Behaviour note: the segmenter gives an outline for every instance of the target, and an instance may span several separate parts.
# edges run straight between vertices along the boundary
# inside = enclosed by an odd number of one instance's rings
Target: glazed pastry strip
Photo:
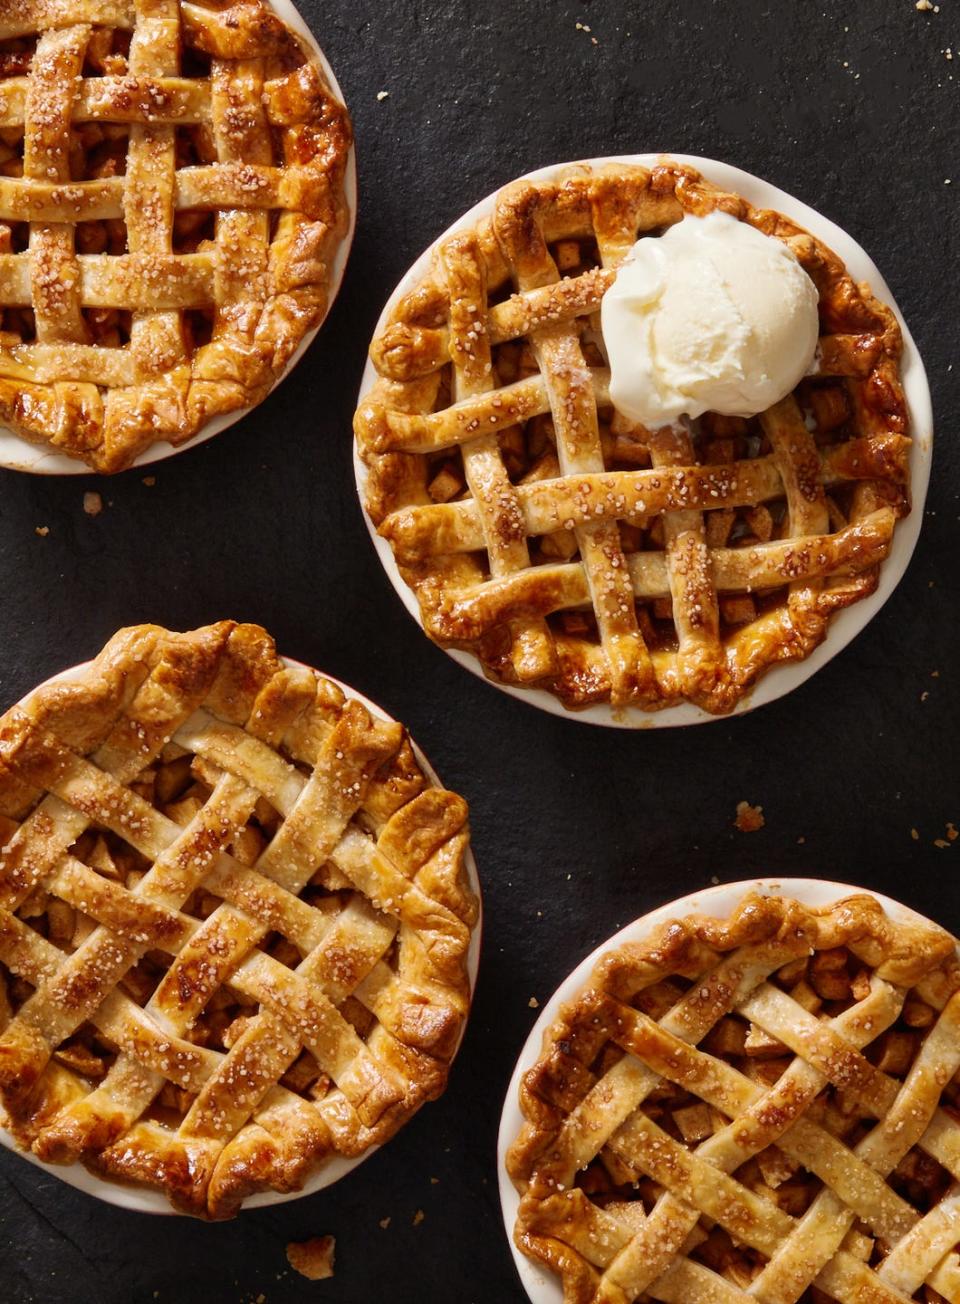
[[[526,534],[532,537],[550,533],[563,523],[615,518],[643,527],[662,514],[691,509],[708,510],[757,505],[782,496],[785,490],[773,454],[724,465],[699,465],[673,469],[614,471],[577,477],[575,481],[551,479],[517,485],[516,492]],[[404,560],[414,561],[418,556],[473,551],[483,546],[483,533],[476,505],[470,499],[441,504],[408,507],[393,514],[381,529]],[[904,467],[909,442],[897,435],[882,441],[857,440],[819,450],[820,478],[828,489],[898,463]]]
[[[648,654],[637,624],[633,596],[616,523],[600,520],[574,528],[603,651],[608,663],[613,704],[625,704],[649,693],[653,674]],[[561,323],[534,332],[529,339],[541,370],[555,429],[558,460],[563,477],[604,471],[599,433],[596,396],[575,328]],[[506,199],[501,193],[494,221],[500,243],[506,252],[520,291],[539,288],[556,281],[559,275],[536,215],[536,190],[528,187],[518,213],[514,202],[524,187],[519,182]]]
[[[207,84],[193,79],[159,75],[139,76],[134,82],[128,77],[106,76],[82,79],[72,104],[71,120],[74,124],[101,121],[113,123],[152,121],[179,125],[205,122],[210,120],[210,90]],[[0,127],[22,127],[26,122],[30,77],[6,77],[0,84]]]
[[[216,260],[210,252],[179,254],[157,252],[148,256],[152,274],[147,274],[147,261],[142,254],[80,254],[75,257],[79,301],[86,307],[126,309],[134,299],[152,309],[177,308],[210,308],[215,304],[214,279]],[[70,371],[94,365],[98,353],[119,352],[118,369],[132,364],[122,349],[107,350],[90,345],[82,346],[73,341],[59,341],[55,347],[43,344],[19,345],[15,359],[4,360],[4,374],[41,380],[55,373],[54,363],[59,353],[64,360],[59,374],[70,377]],[[29,256],[22,254],[0,254],[0,297],[6,306],[28,306],[32,303]],[[134,373],[107,371],[109,359],[102,359],[104,377]]]
[[[44,33],[38,41],[28,95],[28,110],[24,140],[23,177],[30,183],[70,182],[69,156],[71,111],[90,34],[90,26],[82,24]],[[84,343],[88,335],[81,309],[79,269],[76,262],[73,225],[62,222],[31,221],[29,247],[31,299],[35,318],[37,339],[42,345],[64,341]]]
[[[219,162],[270,166],[273,161],[271,142],[263,101],[264,59],[251,59],[240,61],[214,59],[211,64],[211,99],[214,141]],[[228,322],[250,296],[250,285],[261,281],[263,288],[253,296],[259,301],[265,301],[270,291],[268,282],[269,212],[228,209],[218,213],[216,224],[217,267],[216,298],[222,309],[217,321]]]
[[[715,549],[710,552],[708,569],[715,591],[751,590],[834,574],[857,573],[886,557],[894,526],[893,514],[885,508],[869,518],[832,535],[771,542],[740,549]],[[589,589],[581,565],[574,563],[541,566],[455,594],[444,616],[444,627],[460,638],[476,637],[491,620],[504,620],[520,609],[548,613],[589,603]],[[627,570],[634,597],[646,599],[672,595],[669,559],[667,554],[643,551],[627,557]]]
[[[123,197],[128,249],[132,255],[168,257],[172,252],[176,161],[175,128],[166,124],[131,123]],[[178,0],[136,0],[136,21],[130,47],[129,66],[132,77],[175,75],[179,70],[180,25]],[[136,310],[132,314],[130,348],[142,375],[167,372],[186,355],[179,310]]]
[[[955,1298],[960,1290],[960,1268],[955,1250],[960,1232],[960,1190],[955,1187],[895,1246],[876,1272],[880,1280],[910,1296],[927,1280],[948,1299]]]
[[[289,170],[273,166],[236,164],[212,164],[179,171],[174,181],[173,206],[176,211],[188,209],[279,209],[298,203],[308,215],[320,215],[321,199],[309,193],[306,178],[295,168]],[[55,222],[63,219],[65,195],[77,220],[87,221],[116,219],[124,216],[124,178],[113,177],[95,180],[72,182],[67,186],[36,180],[26,187],[22,179],[2,177],[0,181],[0,221]]]
[[[713,566],[707,544],[703,513],[692,507],[665,513],[663,517],[666,567],[674,621],[678,639],[678,669],[685,696],[695,700],[715,685],[723,655],[719,635],[719,612]],[[695,461],[690,433],[679,427],[667,427],[648,434],[648,444],[653,467],[658,470],[672,466],[689,466]],[[645,554],[637,553],[638,565]]]
[[[819,459],[813,437],[805,427],[803,416],[795,399],[791,394],[761,415],[761,423],[771,445],[786,490],[789,536],[823,535],[829,531],[829,516],[819,472]],[[822,586],[819,581],[807,582],[799,579],[790,586],[788,604],[792,619],[800,623],[812,619],[816,623],[823,623],[815,614],[816,596]]]
[[[48,28],[63,28],[72,23],[93,23],[117,27],[131,27],[134,20],[134,0],[16,0],[15,4],[8,5],[0,17],[0,39],[34,35]]]
[[[484,261],[474,234],[456,235],[441,248],[438,255],[450,296],[450,354],[454,379],[454,400],[461,400],[493,389],[491,342],[485,331],[487,294]],[[462,445],[464,474],[479,518],[491,576],[495,578],[528,568],[530,559],[517,491],[509,479],[498,441],[510,431],[507,425],[501,432],[490,431]],[[509,656],[519,682],[540,679],[554,668],[553,644],[542,618],[520,619],[511,622],[512,645]]]

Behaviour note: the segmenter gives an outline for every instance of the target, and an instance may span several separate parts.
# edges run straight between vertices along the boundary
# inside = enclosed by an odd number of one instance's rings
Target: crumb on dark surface
[[[334,1277],[335,1239],[332,1235],[309,1238],[302,1242],[291,1242],[287,1244],[286,1251],[288,1261],[295,1270],[309,1280],[320,1280]]]
[[[759,805],[752,805],[745,800],[741,800],[736,807],[736,814],[734,822],[735,827],[741,832],[747,833],[757,831],[765,826],[765,819],[762,812],[763,808]]]

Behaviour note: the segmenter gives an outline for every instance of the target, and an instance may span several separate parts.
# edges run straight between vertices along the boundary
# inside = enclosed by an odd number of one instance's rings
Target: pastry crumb
[[[156,484],[156,476],[150,475],[143,477],[142,482],[145,486],[152,487]]]
[[[103,509],[103,502],[102,497],[97,491],[85,492],[83,498],[83,509],[85,513],[91,516],[95,516],[101,513]]]
[[[530,996],[528,1003],[528,1008],[535,1009],[539,1008],[539,1003],[536,997]]]
[[[932,0],[916,0],[915,9],[922,12],[930,12],[939,13],[940,9],[940,5],[932,3]]]
[[[946,849],[950,847],[950,842],[943,838],[937,838],[933,840],[933,845],[939,849]]]
[[[946,825],[946,835],[949,841],[953,842],[960,836],[960,832],[955,826],[953,822],[948,822]]]
[[[390,1226],[391,1220],[391,1216],[387,1216],[380,1220],[379,1219],[379,1224],[380,1228],[386,1230]]]
[[[736,807],[735,828],[744,833],[757,831],[765,825],[765,819],[762,812],[763,808],[759,805],[754,806],[742,799]]]
[[[45,525],[35,527],[35,534],[40,537],[46,537],[49,535],[50,531],[49,527]]]
[[[381,102],[389,97],[389,92],[385,90],[380,90],[377,94],[376,99]]]
[[[438,1185],[440,1182],[440,1178],[433,1176],[431,1176],[430,1181],[432,1185]]]
[[[290,1264],[296,1271],[309,1280],[318,1280],[332,1278],[334,1273],[335,1237],[327,1235],[308,1239],[302,1242],[289,1242],[286,1247],[286,1254]]]
[[[912,827],[910,831],[911,838],[915,841],[918,841],[920,836],[916,827]]]
[[[412,1225],[416,1227],[417,1226],[424,1221],[426,1215],[422,1209],[418,1209],[415,1214],[412,1221]]]

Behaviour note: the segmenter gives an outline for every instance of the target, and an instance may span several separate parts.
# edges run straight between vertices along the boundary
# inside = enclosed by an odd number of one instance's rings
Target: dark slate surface
[[[345,286],[324,331],[296,373],[260,409],[222,437],[160,465],[151,489],[135,471],[108,481],[0,473],[0,572],[6,597],[0,659],[0,700],[7,706],[45,676],[93,654],[118,625],[148,620],[183,629],[227,615],[264,623],[285,652],[346,678],[409,724],[447,782],[469,797],[487,907],[482,973],[471,1027],[447,1094],[353,1175],[328,1192],[219,1226],[128,1214],[78,1193],[6,1152],[0,1153],[0,1296],[12,1304],[251,1301],[521,1301],[500,1218],[493,1147],[510,1068],[541,1002],[581,957],[617,927],[664,900],[718,879],[810,873],[882,888],[960,930],[960,848],[933,845],[960,816],[957,751],[958,526],[960,471],[954,423],[960,377],[957,337],[958,82],[943,50],[960,45],[956,4],[943,0],[941,14],[916,12],[913,0],[734,3],[445,3],[427,0],[303,0],[302,7],[335,67],[356,121],[362,198],[359,228]],[[349,426],[369,335],[386,295],[422,248],[475,200],[527,169],[576,157],[663,148],[715,156],[759,173],[844,225],[883,268],[925,356],[940,427],[932,483],[919,551],[893,599],[855,643],[792,696],[743,719],[685,731],[615,733],[552,717],[516,703],[460,669],[417,631],[379,568],[355,500]],[[336,1279],[312,1285],[286,1268],[285,1242],[324,1232],[338,1237]],[[739,799],[763,804],[766,828],[745,836],[730,826]],[[104,494],[102,516],[83,514],[84,489]]]

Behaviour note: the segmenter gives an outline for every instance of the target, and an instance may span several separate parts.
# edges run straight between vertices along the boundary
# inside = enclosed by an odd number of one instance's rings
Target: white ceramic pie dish
[[[180,1212],[173,1208],[162,1193],[148,1188],[111,1182],[91,1174],[80,1162],[70,1165],[47,1164],[17,1145],[13,1138],[2,1126],[3,1110],[0,1106],[0,1143],[45,1173],[58,1178],[73,1187],[112,1205],[137,1212],[164,1215],[176,1215]],[[241,1211],[287,1202],[314,1194],[338,1181],[370,1157],[379,1147],[375,1145],[358,1157],[350,1159],[339,1156],[317,1167],[299,1191],[284,1193],[268,1191],[259,1193],[244,1201]],[[472,847],[468,846],[465,857],[465,866],[469,882],[480,907],[477,922],[473,930],[467,958],[468,978],[472,997],[476,987],[483,921],[481,889]],[[393,718],[360,692],[333,676],[320,671],[323,676],[339,686],[347,696],[356,699],[378,718],[393,722]],[[442,786],[438,775],[415,741],[410,739],[418,762],[431,783]],[[79,679],[90,663],[80,664],[51,677],[46,683]],[[295,659],[281,658],[287,666],[311,669]],[[464,1024],[457,1047],[458,1052],[466,1031],[467,1020]]]
[[[497,1150],[499,1193],[504,1224],[518,1274],[531,1304],[562,1304],[563,1294],[560,1279],[526,1257],[516,1245],[512,1237],[520,1200],[506,1169],[506,1154],[518,1134],[524,1121],[519,1104],[520,1077],[539,1059],[544,1032],[557,1015],[562,1004],[571,1001],[587,981],[600,956],[618,946],[647,937],[653,929],[674,918],[695,912],[725,918],[748,891],[757,890],[765,895],[790,897],[810,906],[822,906],[855,893],[868,892],[892,918],[917,920],[929,925],[932,921],[880,892],[850,884],[810,878],[771,878],[739,881],[703,889],[656,908],[613,935],[586,957],[562,983],[542,1008],[520,1054],[508,1088],[501,1117]],[[937,925],[951,930],[949,922]]]
[[[96,474],[84,462],[34,445],[0,424],[0,468],[44,475],[69,475]],[[355,147],[351,144],[344,185],[348,216],[348,230],[334,257],[329,297],[324,318],[304,336],[273,389],[282,384],[312,343],[333,306],[342,283],[355,231],[358,195]],[[176,446],[166,441],[158,441],[142,452],[127,469],[143,467],[166,459],[205,442],[234,424],[255,409],[246,407],[214,417],[191,438]],[[280,18],[304,39],[317,59],[332,92],[342,103],[346,102],[333,71],[316,38],[291,0],[270,0],[271,6]]]
[[[759,177],[719,161],[687,154],[669,154],[677,161],[695,166],[710,181],[744,196],[753,206],[780,210],[824,241],[842,258],[856,279],[869,281],[876,295],[893,309],[903,333],[902,381],[910,416],[913,444],[911,456],[912,512],[895,530],[890,554],[882,565],[878,587],[872,595],[832,616],[825,639],[806,660],[770,667],[730,714],[739,715],[779,698],[800,685],[837,654],[862,630],[889,598],[909,563],[920,531],[930,472],[933,431],[932,407],[926,375],[919,352],[887,283],[865,250],[842,229],[815,210]],[[471,653],[449,648],[444,650],[458,663],[512,697],[564,718],[608,727],[640,729],[698,724],[731,718],[711,714],[688,702],[653,713],[598,704],[576,711],[567,710],[554,695],[544,690],[514,687],[486,677],[481,663]],[[379,333],[394,305],[428,273],[436,247],[454,231],[471,226],[492,212],[497,192],[492,193],[457,221],[427,249],[408,271],[387,302],[374,333]],[[365,511],[366,524],[384,569],[407,610],[422,627],[417,599],[401,576],[388,541],[379,536]],[[581,160],[594,168],[613,162],[651,166],[661,154],[648,153]],[[363,504],[367,473],[354,442],[354,464],[358,491]],[[368,358],[361,384],[358,405],[376,381],[376,370]],[[571,163],[543,167],[526,175],[531,179],[543,181]]]

